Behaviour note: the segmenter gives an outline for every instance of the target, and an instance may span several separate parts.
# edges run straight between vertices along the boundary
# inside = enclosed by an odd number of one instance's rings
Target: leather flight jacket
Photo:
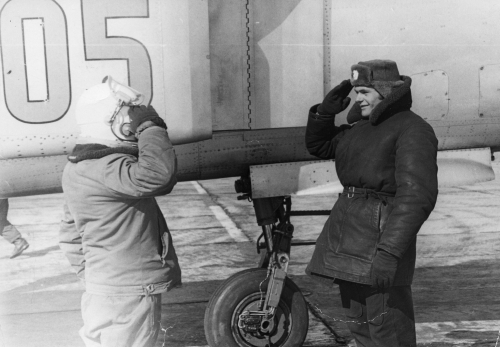
[[[346,188],[340,195],[317,241],[313,256],[305,272],[327,280],[338,279],[371,285],[370,277],[373,259],[378,249],[388,252],[399,259],[394,285],[410,285],[413,277],[416,255],[416,243],[417,233],[434,208],[438,194],[437,175],[437,154],[438,142],[433,129],[424,119],[410,110],[412,102],[410,87],[411,79],[406,77],[403,84],[380,102],[373,110],[368,119],[360,114],[351,118],[350,124],[335,125],[335,115],[316,116],[317,105],[310,108],[306,132],[306,145],[309,153],[321,159],[328,160],[334,159],[339,182]],[[353,106],[348,115],[354,115],[362,110]]]

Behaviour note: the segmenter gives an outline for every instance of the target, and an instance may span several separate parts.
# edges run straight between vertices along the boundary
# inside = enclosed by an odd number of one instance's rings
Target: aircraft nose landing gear
[[[297,347],[301,346],[307,334],[308,328],[308,312],[306,303],[299,288],[289,279],[285,279],[278,305],[270,314],[262,310],[270,280],[266,269],[255,268],[242,271],[230,277],[214,293],[205,312],[205,335],[210,346],[225,347]]]
[[[264,244],[259,244],[259,238],[257,247],[258,253],[262,249],[267,250],[262,255],[258,268],[245,270],[235,274],[226,280],[212,295],[205,312],[205,333],[208,344],[212,347],[298,347],[302,346],[308,331],[308,309],[304,298],[299,288],[287,276],[292,235],[294,229],[290,221],[291,202],[290,197],[273,197],[253,200],[258,224],[262,227],[263,232]]]

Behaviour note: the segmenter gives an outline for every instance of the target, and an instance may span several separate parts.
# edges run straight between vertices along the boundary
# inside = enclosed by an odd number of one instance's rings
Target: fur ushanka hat
[[[351,67],[351,83],[354,87],[361,86],[373,88],[381,95],[385,98],[391,93],[393,89],[401,86],[403,82],[397,67],[396,62],[389,60],[372,60],[364,62],[360,62]]]

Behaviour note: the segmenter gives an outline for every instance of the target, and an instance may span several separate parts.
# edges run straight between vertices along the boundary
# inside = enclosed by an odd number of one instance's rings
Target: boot
[[[29,247],[29,245],[27,241],[23,238],[20,238],[16,240],[12,243],[16,246],[10,258],[14,258],[20,255],[21,255],[21,253]]]

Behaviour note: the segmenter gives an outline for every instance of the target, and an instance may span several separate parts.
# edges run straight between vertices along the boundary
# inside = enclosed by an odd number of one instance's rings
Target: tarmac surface
[[[441,189],[436,208],[419,233],[417,251],[417,266],[413,288],[417,327],[418,346],[500,346],[500,209],[500,179],[469,186]],[[224,279],[237,272],[257,266],[256,240],[262,230],[256,224],[252,203],[238,199],[233,187],[235,178],[217,180],[179,183],[171,194],[157,199],[166,217],[183,271],[183,287],[163,295],[162,318],[163,331],[158,338],[157,346],[206,346],[203,325],[204,310],[211,295]],[[58,246],[58,233],[63,201],[63,194],[10,198],[9,219],[29,241],[30,247],[19,258],[9,259],[13,246],[4,240],[0,242],[0,347],[49,346],[53,347],[84,346],[77,333],[82,324],[80,313],[80,300],[83,290]],[[355,346],[345,325],[337,286],[327,287],[312,280],[303,273],[313,251],[313,246],[297,246],[292,249],[289,275],[305,294],[310,312],[310,329],[304,346]],[[295,226],[294,241],[315,241],[327,216],[293,217],[292,222]],[[330,209],[335,204],[336,196],[292,196],[293,209],[300,210]],[[493,162],[495,173],[500,178],[500,162]]]

